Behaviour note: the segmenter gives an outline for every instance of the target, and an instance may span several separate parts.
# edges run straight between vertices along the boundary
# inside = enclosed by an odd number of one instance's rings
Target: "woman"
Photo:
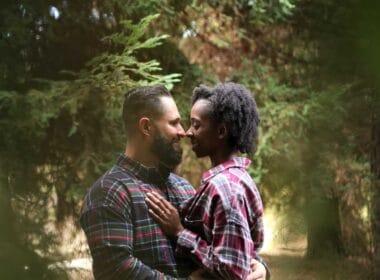
[[[261,248],[263,241],[263,225],[262,221],[263,209],[261,198],[255,184],[247,171],[251,161],[244,157],[239,157],[238,153],[247,153],[252,150],[257,137],[259,118],[256,104],[250,92],[241,85],[233,83],[219,84],[213,88],[202,86],[195,88],[193,94],[191,116],[191,125],[186,135],[191,139],[192,149],[198,157],[209,157],[213,167],[203,174],[201,186],[194,197],[187,201],[181,206],[180,213],[168,202],[160,196],[154,193],[149,193],[146,200],[150,208],[150,212],[165,233],[176,241],[176,253],[191,257],[207,274],[202,276],[208,279],[212,277],[220,279],[246,279],[250,271],[250,260],[257,257],[257,251]]]

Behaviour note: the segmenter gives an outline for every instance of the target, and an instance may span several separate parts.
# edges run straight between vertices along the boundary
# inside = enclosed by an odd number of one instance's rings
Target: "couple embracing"
[[[193,92],[190,126],[185,133],[177,107],[170,93],[162,86],[139,87],[130,91],[126,94],[123,106],[123,118],[127,140],[125,152],[118,157],[114,166],[96,181],[85,196],[80,222],[87,238],[93,260],[93,272],[96,279],[235,279],[264,280],[268,272],[264,263],[257,254],[263,243],[263,207],[259,192],[247,171],[251,161],[239,153],[249,153],[254,147],[258,132],[259,117],[256,104],[250,92],[242,84],[224,83],[214,87],[198,86]],[[182,153],[180,142],[183,137],[189,137],[196,157],[210,157],[212,167],[203,174],[201,184],[197,191],[184,179],[172,173],[181,161]]]

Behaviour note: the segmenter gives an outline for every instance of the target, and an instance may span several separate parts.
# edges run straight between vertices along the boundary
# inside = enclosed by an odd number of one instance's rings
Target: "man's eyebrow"
[[[180,122],[181,120],[181,118],[180,117],[176,117],[176,118],[170,120],[170,122]]]

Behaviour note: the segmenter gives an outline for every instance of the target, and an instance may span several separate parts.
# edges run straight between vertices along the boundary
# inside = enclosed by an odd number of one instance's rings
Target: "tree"
[[[24,83],[22,91],[16,86],[14,91],[6,90],[0,91],[0,106],[1,122],[0,151],[1,181],[0,188],[2,203],[2,222],[8,225],[0,228],[0,242],[11,249],[2,251],[10,255],[2,256],[4,267],[1,272],[13,277],[27,273],[30,277],[48,275],[43,261],[32,250],[39,247],[44,253],[52,243],[44,231],[44,224],[48,221],[51,210],[47,207],[40,207],[47,204],[54,192],[57,196],[56,221],[61,222],[65,217],[78,211],[78,201],[83,195],[84,188],[79,185],[90,185],[113,157],[113,152],[121,148],[123,144],[121,123],[119,119],[123,95],[126,89],[136,86],[160,83],[171,87],[178,80],[179,74],[162,75],[159,63],[154,60],[142,61],[137,58],[137,52],[158,46],[166,36],[144,37],[150,24],[158,15],[145,17],[136,25],[129,21],[124,21],[120,32],[104,37],[108,51],[93,58],[78,72],[66,71],[63,76],[71,80],[63,79],[57,80],[37,79],[38,71],[28,83]]]
[[[369,151],[367,147],[370,142],[368,135],[371,125],[365,113],[372,107],[370,103],[372,92],[370,82],[362,74],[367,72],[364,67],[363,58],[353,50],[359,46],[355,31],[357,1],[341,2],[322,0],[318,1],[273,1],[269,3],[245,1],[211,1],[195,7],[186,11],[190,19],[197,18],[197,22],[192,21],[190,36],[184,40],[190,47],[181,47],[188,56],[203,65],[203,69],[217,72],[222,80],[231,79],[249,86],[256,94],[263,116],[261,141],[256,156],[257,170],[252,171],[265,186],[264,197],[273,202],[274,200],[304,212],[308,227],[308,256],[316,256],[331,254],[368,254],[370,248],[366,245],[370,240],[366,232],[370,225],[368,217],[363,219],[357,214],[367,209],[370,196],[367,180],[357,180],[359,175],[369,179]],[[351,201],[354,195],[359,198],[355,206]],[[258,12],[264,20],[256,22]],[[282,201],[283,193],[287,193],[287,199]],[[352,177],[343,179],[342,173]],[[349,219],[355,219],[356,223],[349,223]],[[262,65],[266,70],[260,71]],[[318,220],[315,213],[321,216]],[[287,188],[286,192],[280,188]],[[280,17],[273,16],[279,13]]]

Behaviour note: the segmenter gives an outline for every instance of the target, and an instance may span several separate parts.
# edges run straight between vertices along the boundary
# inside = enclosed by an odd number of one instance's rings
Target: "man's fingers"
[[[265,276],[259,271],[254,271],[250,273],[248,277],[248,280],[265,280]]]
[[[254,259],[252,259],[251,262],[251,268],[252,272],[249,275],[247,279],[248,280],[265,280],[266,274],[266,270],[263,264],[258,261]]]

